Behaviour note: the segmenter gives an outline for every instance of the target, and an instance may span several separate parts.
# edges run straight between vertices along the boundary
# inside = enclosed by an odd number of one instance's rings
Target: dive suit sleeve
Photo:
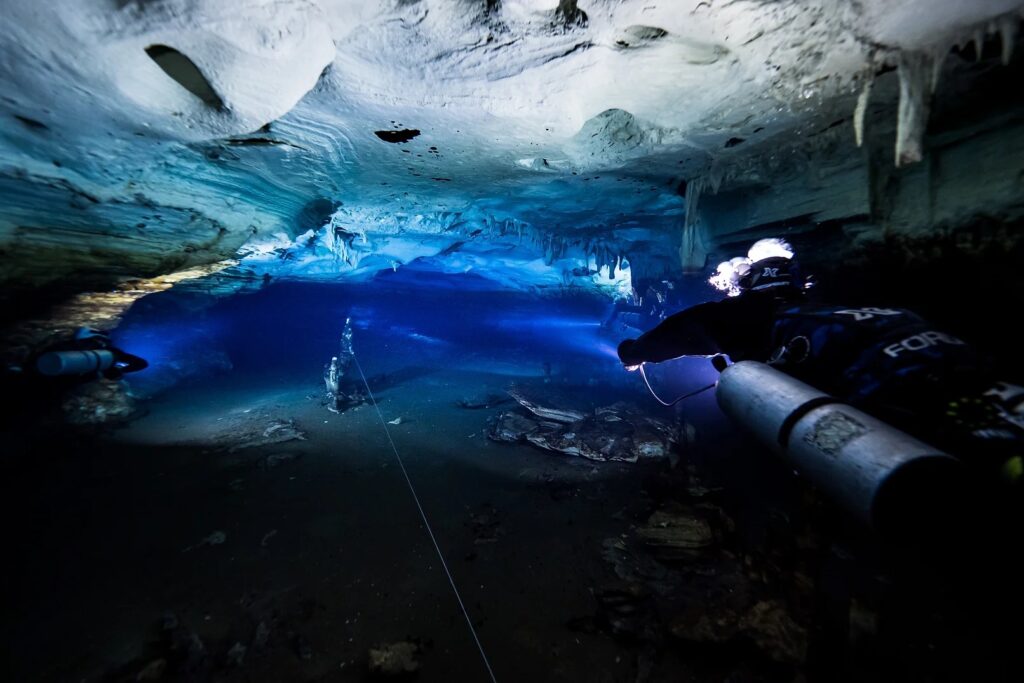
[[[714,316],[713,312],[716,302],[709,302],[686,309],[667,318],[654,328],[636,339],[627,339],[618,346],[618,355],[623,365],[632,366],[647,362],[660,362],[682,356],[710,356],[721,352],[719,346],[709,334],[709,324]]]

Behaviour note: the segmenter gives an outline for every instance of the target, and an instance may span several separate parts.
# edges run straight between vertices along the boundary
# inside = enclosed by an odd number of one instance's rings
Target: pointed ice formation
[[[974,30],[972,38],[975,54],[975,62],[981,62],[985,41],[985,31],[980,27],[978,27]]]
[[[898,70],[900,86],[896,148],[896,165],[901,166],[917,162],[923,158],[923,139],[927,126],[929,116],[931,95],[934,82],[934,57],[923,52],[902,52],[899,56]]]
[[[1002,50],[1002,61],[1003,65],[1009,65],[1012,57],[1019,30],[1019,21],[1017,16],[1011,15],[1006,15],[999,19],[998,24],[998,29],[1000,34]]]
[[[679,254],[680,262],[684,272],[690,272],[702,270],[706,263],[707,254],[700,231],[698,223],[698,206],[700,198],[708,182],[706,178],[700,177],[690,181],[687,185],[686,198],[686,212],[684,220]]]
[[[923,156],[923,138],[927,127],[930,110],[930,100],[937,88],[944,61],[948,53],[947,42],[941,42],[932,46],[930,51],[904,51],[899,53],[897,61],[900,89],[896,149],[896,166],[902,166],[920,161]],[[1002,63],[1007,66],[1011,60],[1019,31],[1019,17],[1015,12],[1002,16],[986,25],[977,25],[966,39],[966,44],[973,46],[976,61],[981,62],[987,36],[998,32],[1001,40],[1002,54]],[[854,123],[857,146],[863,145],[864,121],[873,81],[868,80],[860,93],[854,115]]]
[[[859,148],[863,145],[864,137],[864,124],[868,105],[870,101],[870,97],[873,86],[874,79],[872,74],[867,77],[858,98],[854,114],[854,128],[856,144]]]

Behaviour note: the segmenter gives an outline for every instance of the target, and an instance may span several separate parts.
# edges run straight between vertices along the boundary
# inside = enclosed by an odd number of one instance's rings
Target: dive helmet
[[[791,258],[779,256],[773,256],[748,264],[741,265],[737,273],[737,285],[741,291],[761,291],[781,287],[800,287],[800,282],[795,261]]]

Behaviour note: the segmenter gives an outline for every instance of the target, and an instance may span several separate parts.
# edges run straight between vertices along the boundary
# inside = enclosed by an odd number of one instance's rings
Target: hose
[[[640,364],[639,369],[641,375],[647,388],[655,400],[664,406],[671,407],[682,401],[714,388],[718,382],[716,382],[681,396],[670,402],[666,402],[659,397],[653,389],[646,375],[644,364]]]

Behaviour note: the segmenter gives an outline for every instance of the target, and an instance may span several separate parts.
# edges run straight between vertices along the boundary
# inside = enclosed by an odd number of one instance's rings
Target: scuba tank
[[[843,509],[883,535],[896,534],[910,529],[929,513],[930,505],[948,501],[962,481],[964,467],[957,459],[894,428],[770,366],[754,361],[741,361],[722,370],[715,395],[723,412],[747,428],[760,441],[792,464],[797,471],[821,489]]]

